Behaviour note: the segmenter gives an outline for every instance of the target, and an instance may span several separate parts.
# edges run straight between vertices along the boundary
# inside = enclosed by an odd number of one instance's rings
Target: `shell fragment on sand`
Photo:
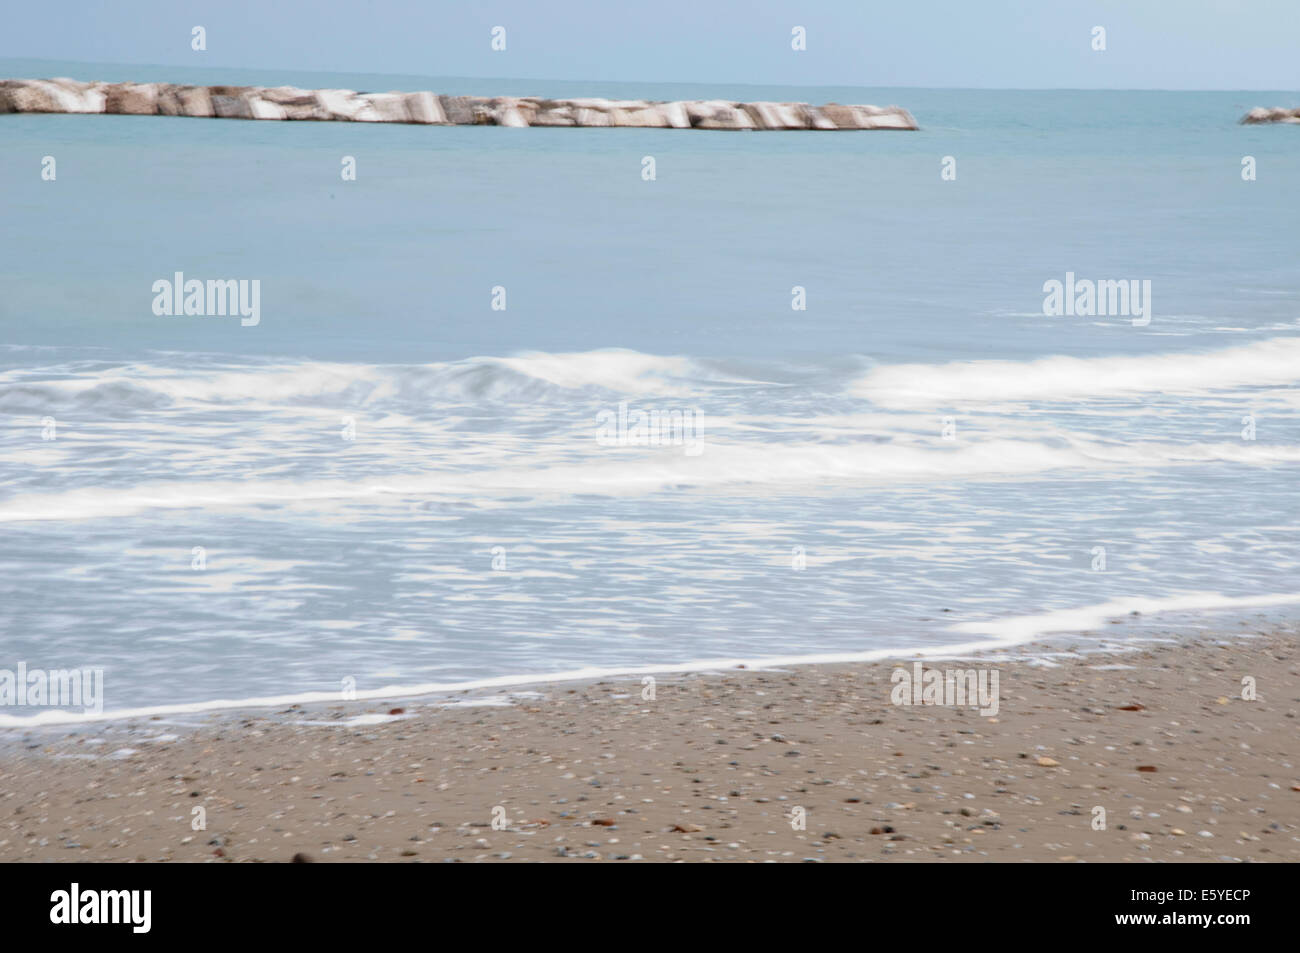
[[[161,83],[102,83],[61,78],[49,80],[0,80],[0,113],[99,113],[263,120],[336,121],[440,125],[555,126],[657,128],[723,130],[818,130],[917,129],[915,119],[902,107],[764,102],[745,103],[721,100],[662,102],[585,97],[559,100],[536,97],[497,97],[439,96],[427,91],[371,93],[342,89],[307,90],[290,87],[191,86]],[[1289,119],[1248,120],[1242,121],[1300,121]]]

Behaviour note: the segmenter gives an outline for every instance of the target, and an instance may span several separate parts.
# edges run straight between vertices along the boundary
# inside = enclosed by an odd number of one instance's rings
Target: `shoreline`
[[[1035,641],[1053,646],[1051,658],[974,656],[957,664],[1000,673],[1000,706],[994,718],[963,707],[893,705],[890,674],[916,657],[902,652],[882,661],[670,675],[656,680],[652,700],[636,679],[550,684],[543,696],[518,693],[512,706],[486,693],[388,708],[360,702],[238,713],[176,731],[152,718],[118,733],[137,746],[109,751],[119,739],[87,731],[0,750],[0,860],[181,861],[286,861],[301,853],[316,861],[696,861],[1300,861],[1300,769],[1294,743],[1300,695],[1294,624],[1266,633],[1127,645],[1113,653],[1078,654],[1079,636]],[[1238,698],[1245,675],[1257,680],[1256,700]],[[195,807],[205,812],[206,830],[191,829]],[[1093,830],[1098,806],[1107,812],[1107,830]],[[807,830],[792,827],[795,807],[803,808]]]
[[[136,706],[95,713],[79,713],[64,707],[50,707],[35,715],[15,716],[0,713],[0,749],[18,733],[49,731],[53,736],[99,725],[111,727],[145,719],[198,717],[233,718],[288,706],[318,708],[342,702],[361,705],[383,701],[440,704],[438,700],[495,690],[503,696],[530,692],[533,688],[653,676],[715,674],[737,669],[760,671],[793,667],[872,663],[890,659],[929,659],[957,661],[1063,642],[1097,641],[1105,652],[1126,652],[1125,646],[1161,638],[1186,638],[1209,625],[1285,627],[1293,620],[1286,615],[1269,617],[1264,610],[1280,610],[1300,603],[1300,594],[1268,594],[1246,598],[1205,593],[1160,599],[1129,597],[1077,608],[984,621],[954,623],[944,631],[985,638],[949,643],[907,645],[861,650],[779,655],[700,658],[673,662],[586,667],[572,670],[485,676],[457,681],[383,685],[377,688],[355,689],[345,698],[342,691],[317,691]],[[1131,627],[1159,627],[1163,636],[1134,635]]]

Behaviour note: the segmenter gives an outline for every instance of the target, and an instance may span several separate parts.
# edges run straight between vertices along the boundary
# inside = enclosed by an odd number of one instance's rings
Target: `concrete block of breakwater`
[[[105,112],[110,114],[153,115],[158,113],[158,98],[159,84],[148,83],[142,84],[131,84],[110,84],[105,87]]]
[[[609,110],[584,107],[578,107],[575,112],[575,125],[586,127],[607,127],[613,124]]]
[[[752,118],[738,104],[717,100],[685,103],[693,128],[708,129],[748,130],[757,128]]]
[[[641,107],[625,108],[615,108],[610,111],[610,125],[615,126],[646,128],[665,128],[669,126],[668,120],[663,111],[647,104]]]
[[[106,96],[101,84],[84,83],[68,78],[56,78],[51,80],[56,98],[70,113],[104,113],[106,104]]]
[[[173,92],[180,109],[180,115],[197,118],[212,118],[216,116],[212,96],[209,87],[199,86],[195,87],[176,87]]]
[[[682,129],[691,128],[692,124],[689,112],[686,103],[674,101],[656,104],[655,108],[663,115],[669,128]]]
[[[254,119],[249,99],[244,96],[244,91],[239,89],[223,88],[221,92],[217,92],[214,86],[211,98],[215,118],[238,119]]]
[[[858,129],[880,129],[913,130],[917,128],[913,118],[907,111],[895,106],[888,107],[860,106],[854,106],[859,114]]]
[[[72,113],[98,113],[104,111],[106,97],[102,89],[96,84],[80,83],[74,80],[59,78],[52,80],[8,80],[0,83],[0,113],[11,112]]]
[[[804,104],[799,104],[804,113],[806,114],[809,122],[808,128],[816,130],[823,130],[830,131],[839,129],[834,122],[829,119],[824,113],[821,107],[817,107]]]
[[[438,98],[443,112],[450,124],[465,125],[480,124],[489,101],[481,97],[453,96],[439,96]]]
[[[184,111],[180,99],[180,91],[182,87],[169,84],[164,84],[159,88],[157,102],[157,114],[168,116],[184,116]]]
[[[537,104],[530,121],[530,125],[537,126],[576,126],[576,110],[568,103],[547,100],[543,100]]]
[[[280,105],[252,93],[244,97],[252,118],[258,120],[284,120],[288,118],[286,110]]]
[[[361,98],[369,104],[380,122],[408,123],[412,121],[407,105],[405,94],[397,92],[364,94]]]
[[[284,86],[286,87],[265,88],[258,91],[259,98],[278,107],[282,112],[282,118],[297,121],[321,121],[331,119],[330,115],[319,103],[314,91]]]
[[[316,101],[331,120],[344,121],[376,122],[381,121],[378,113],[369,100],[352,90],[340,89],[322,89],[314,91]]]
[[[536,112],[535,106],[531,104],[524,105],[518,99],[510,98],[500,98],[492,101],[490,114],[492,123],[499,126],[518,128],[527,128],[530,123],[526,115]]]
[[[743,103],[742,107],[752,120],[757,128],[769,130],[782,130],[805,129],[810,127],[810,118],[805,110],[797,104],[756,101],[751,103]]]
[[[425,124],[448,124],[448,119],[443,111],[440,99],[430,92],[424,91],[405,94],[407,112],[411,122]]]
[[[821,113],[839,129],[916,129],[916,123],[906,110],[896,106],[881,107],[865,105],[849,105],[827,104],[820,107]]]
[[[0,113],[43,112],[53,111],[56,101],[51,94],[42,90],[30,81],[6,80],[0,86]],[[51,108],[44,108],[48,103]]]
[[[1300,108],[1293,109],[1281,107],[1257,107],[1252,109],[1239,121],[1243,124],[1262,124],[1269,123],[1300,124]]]

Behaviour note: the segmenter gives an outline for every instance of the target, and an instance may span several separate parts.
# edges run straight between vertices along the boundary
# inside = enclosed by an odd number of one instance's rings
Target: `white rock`
[[[809,128],[816,130],[835,130],[838,128],[835,123],[826,117],[820,108],[811,106],[804,105],[803,110],[807,116],[809,123]]]
[[[246,95],[246,99],[248,103],[250,118],[260,120],[283,120],[287,118],[286,110],[281,106],[275,103],[267,101],[256,95]]]
[[[549,106],[543,102],[532,119],[531,126],[575,126],[575,114],[573,109],[566,104],[558,104]]]
[[[197,87],[182,87],[175,92],[181,106],[182,114],[189,117],[211,118],[215,115],[212,98],[208,87],[201,86]]]
[[[611,114],[606,111],[588,108],[577,108],[575,116],[575,122],[576,126],[593,127],[607,127],[612,125]]]
[[[250,100],[241,95],[212,95],[212,103],[214,115],[218,118],[243,119],[253,119]]]
[[[588,109],[604,111],[614,108],[614,104],[609,100],[601,98],[574,98],[562,100],[564,103],[576,109]]]
[[[666,128],[669,124],[667,119],[661,110],[653,106],[643,108],[623,109],[612,109],[609,114],[611,125],[626,127],[657,128]]]
[[[396,92],[368,94],[358,98],[369,103],[380,121],[387,122],[406,123],[411,121],[407,106],[405,94]]]
[[[909,113],[896,107],[889,108],[860,118],[860,128],[867,129],[888,129],[911,130],[918,128],[915,121]]]
[[[729,102],[714,100],[713,101],[693,102],[685,104],[693,126],[702,129],[748,130],[756,128],[748,113]]]
[[[426,124],[446,124],[448,121],[438,98],[428,91],[406,93],[406,108],[411,122]]]
[[[759,101],[744,104],[744,110],[753,119],[756,126],[762,129],[801,129],[809,127],[809,120],[796,104],[789,104]]]
[[[105,87],[106,100],[105,111],[110,113],[121,114],[152,115],[157,113],[158,84],[124,84],[111,84]]]
[[[1255,107],[1240,121],[1244,124],[1269,123],[1282,123],[1291,124],[1300,123],[1300,109],[1290,109],[1283,107]]]
[[[280,86],[282,87],[261,88],[257,90],[257,95],[263,99],[280,105],[303,104],[315,100],[314,92],[290,86]]]
[[[379,121],[378,115],[369,102],[352,90],[338,89],[315,90],[316,101],[332,119],[344,121]]]
[[[496,125],[515,128],[526,128],[529,124],[525,119],[518,105],[511,103],[503,103],[493,107],[492,117]]]
[[[258,96],[262,99],[277,105],[283,110],[284,114],[281,118],[298,121],[307,120],[326,120],[331,118],[329,113],[318,103],[314,91],[301,89],[294,87],[285,86],[258,90]]]
[[[439,99],[442,110],[448,121],[453,124],[472,124],[476,123],[476,109],[487,101],[479,97],[449,96],[440,96]]]
[[[749,104],[718,100],[661,103],[588,97],[558,100],[535,97],[496,97],[436,96],[429,92],[358,93],[344,89],[303,90],[289,85],[271,88],[232,86],[193,87],[169,84],[87,83],[63,77],[52,80],[0,80],[0,112],[98,112],[176,115],[275,120],[324,120],[434,124],[492,124],[510,127],[551,126],[735,129],[916,129],[915,119],[901,107],[833,104],[817,107],[802,103],[756,101]],[[1300,110],[1255,108],[1241,121],[1300,123]]]
[[[691,128],[691,121],[687,105],[683,102],[666,102],[658,104],[654,107],[663,117],[667,125],[672,128]]]
[[[77,113],[96,113],[104,111],[106,99],[102,89],[94,84],[82,82],[68,78],[59,77],[42,84],[53,98],[60,112]]]

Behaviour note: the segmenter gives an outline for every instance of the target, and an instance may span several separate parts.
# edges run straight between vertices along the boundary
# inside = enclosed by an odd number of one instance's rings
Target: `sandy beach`
[[[558,685],[505,707],[493,696],[465,697],[453,707],[421,701],[228,714],[171,733],[141,722],[46,739],[7,737],[0,774],[0,861],[285,862],[300,854],[310,861],[766,861],[1300,861],[1300,779],[1295,742],[1300,683],[1292,631],[1260,636],[1148,646],[1116,655],[1054,655],[1052,666],[997,658],[927,663],[930,668],[985,668],[999,672],[1000,702],[996,718],[963,707],[891,705],[891,663],[717,673],[660,678],[649,701],[639,680]],[[1258,698],[1242,700],[1242,676],[1256,678]],[[200,807],[207,829],[193,830]]]

